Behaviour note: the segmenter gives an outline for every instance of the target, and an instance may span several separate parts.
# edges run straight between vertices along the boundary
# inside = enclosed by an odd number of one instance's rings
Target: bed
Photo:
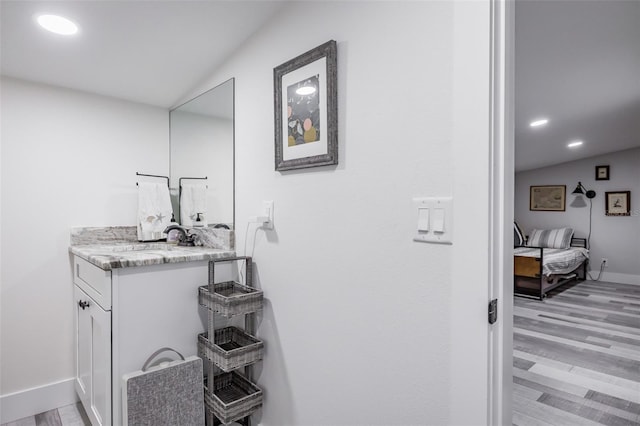
[[[589,258],[586,239],[573,237],[573,231],[570,227],[554,230],[533,230],[526,243],[522,239],[521,244],[517,244],[518,240],[514,235],[514,295],[535,298],[543,300],[549,291],[575,280],[586,280],[587,267]]]

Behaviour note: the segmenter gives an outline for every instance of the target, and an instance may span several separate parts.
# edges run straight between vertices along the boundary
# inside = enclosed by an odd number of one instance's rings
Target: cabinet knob
[[[78,304],[83,310],[91,305],[90,304],[88,301],[84,301],[80,300],[78,303]]]

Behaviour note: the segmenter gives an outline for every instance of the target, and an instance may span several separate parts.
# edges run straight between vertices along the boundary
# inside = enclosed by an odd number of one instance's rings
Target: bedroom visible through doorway
[[[527,247],[505,252],[514,259],[517,296],[513,297],[513,425],[640,425],[640,149],[640,79],[640,2],[576,1],[562,0],[545,2],[514,1],[513,37],[514,101],[507,115],[513,117],[514,141],[514,186],[512,195],[514,219],[521,229],[520,242],[514,229],[514,245]],[[620,203],[619,211],[611,208],[611,194],[631,194]],[[551,262],[551,253],[577,246],[577,250]]]

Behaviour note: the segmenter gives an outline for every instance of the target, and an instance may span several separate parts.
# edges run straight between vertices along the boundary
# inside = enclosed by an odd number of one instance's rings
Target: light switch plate
[[[424,198],[413,198],[413,204],[416,218],[413,241],[441,244],[453,244],[453,197],[426,197]],[[435,221],[440,222],[443,217],[444,221],[442,232],[437,228]],[[429,218],[430,222],[427,230],[419,230],[426,228],[423,222],[425,216]],[[429,213],[425,214],[424,209],[429,209]],[[437,214],[434,214],[438,208]],[[445,214],[441,215],[442,211]]]

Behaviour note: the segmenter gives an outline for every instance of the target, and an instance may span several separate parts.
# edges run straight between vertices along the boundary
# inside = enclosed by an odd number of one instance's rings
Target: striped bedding
[[[560,249],[544,248],[543,259],[543,275],[548,277],[555,274],[566,274],[574,270],[584,261],[588,258],[589,254],[587,249],[583,248],[572,247],[567,249]],[[540,248],[526,247],[516,247],[514,250],[514,255],[519,256],[536,257],[540,257]]]

